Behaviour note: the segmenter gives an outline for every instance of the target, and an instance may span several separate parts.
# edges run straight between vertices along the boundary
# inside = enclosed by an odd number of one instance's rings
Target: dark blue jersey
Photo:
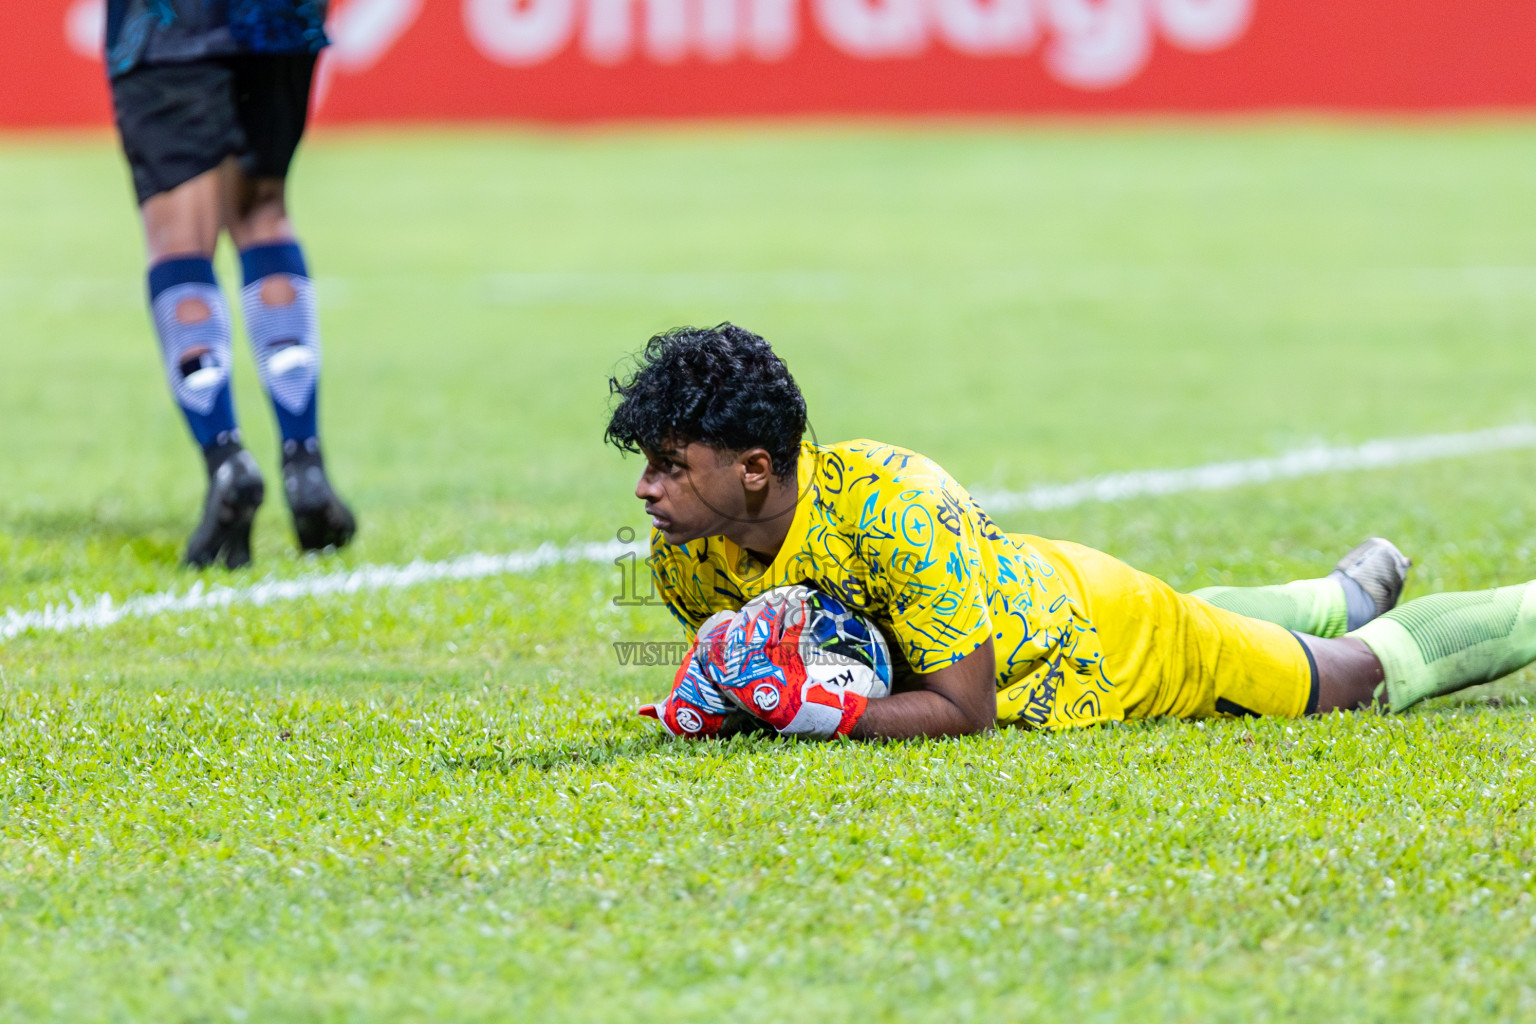
[[[106,64],[110,75],[116,77],[141,64],[177,63],[240,54],[295,54],[316,53],[328,43],[323,24],[329,0],[107,0]]]

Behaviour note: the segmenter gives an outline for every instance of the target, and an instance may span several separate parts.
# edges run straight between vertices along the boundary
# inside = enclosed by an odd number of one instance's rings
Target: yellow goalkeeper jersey
[[[675,546],[653,531],[651,566],[658,592],[691,635],[714,612],[736,609],[767,589],[803,583],[827,591],[874,620],[888,638],[899,674],[903,660],[917,674],[942,669],[992,641],[996,659],[999,722],[1054,728],[1120,719],[1125,711],[1105,674],[1100,639],[1068,580],[1023,536],[1002,533],[959,483],[931,460],[905,449],[865,439],[829,445],[803,444],[797,468],[800,498],[786,541],[768,566],[720,535]]]

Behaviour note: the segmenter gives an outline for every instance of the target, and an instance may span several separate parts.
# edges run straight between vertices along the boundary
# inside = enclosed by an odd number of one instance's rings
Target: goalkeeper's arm
[[[995,659],[992,643],[989,639],[973,652],[950,666],[916,677],[917,688],[870,701],[864,713],[849,733],[851,739],[898,739],[960,735],[985,731],[994,725],[996,714]]]

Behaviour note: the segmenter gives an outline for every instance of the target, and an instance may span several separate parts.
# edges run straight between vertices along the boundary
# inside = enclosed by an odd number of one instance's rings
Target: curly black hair
[[[793,473],[807,421],[804,398],[784,363],[761,336],[727,322],[712,328],[681,327],[652,337],[636,358],[637,368],[627,380],[609,377],[610,394],[617,396],[604,439],[627,452],[662,451],[676,445],[698,442],[720,450],[737,452],[759,446],[770,454],[776,476],[785,481]]]

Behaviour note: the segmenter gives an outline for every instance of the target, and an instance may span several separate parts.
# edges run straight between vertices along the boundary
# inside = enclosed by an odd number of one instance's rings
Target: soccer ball
[[[870,700],[889,695],[892,676],[891,659],[886,641],[876,625],[832,595],[802,584],[771,589],[747,602],[738,614],[724,653],[730,674],[737,682],[782,671],[771,663],[766,647],[793,645],[804,668],[806,691],[818,687],[830,694],[852,693]]]
[[[772,589],[748,602],[739,612],[723,611],[704,621],[665,701],[639,708],[640,714],[657,719],[674,735],[696,738],[769,730],[782,735],[806,735],[829,739],[856,721],[848,712],[861,711],[868,701],[889,694],[893,670],[885,639],[872,622],[829,594],[801,585]]]

